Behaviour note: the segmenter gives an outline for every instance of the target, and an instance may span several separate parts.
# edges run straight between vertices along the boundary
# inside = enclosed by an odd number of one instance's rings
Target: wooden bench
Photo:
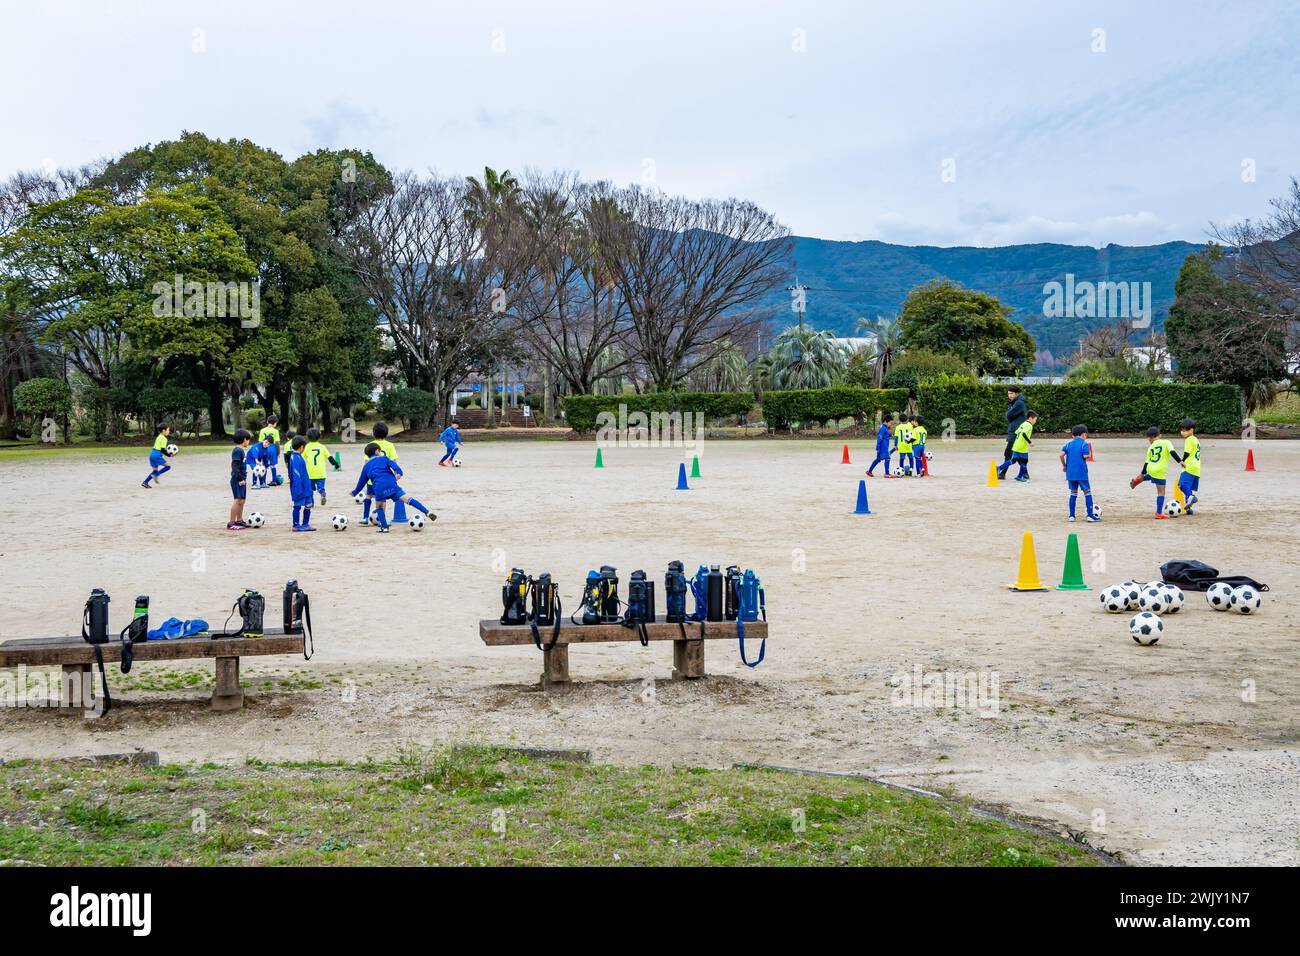
[[[655,623],[645,625],[649,641],[673,641],[673,679],[695,679],[704,677],[704,640],[728,640],[737,647],[737,625],[735,621],[705,622],[669,623],[658,617]],[[572,686],[569,671],[569,646],[573,644],[640,641],[639,632],[616,623],[589,625],[574,625],[566,617],[554,647],[542,652],[543,666],[541,685],[544,690],[564,690]],[[489,646],[524,645],[535,646],[530,626],[501,625],[498,620],[480,620],[479,630],[482,641]],[[745,622],[746,655],[752,660],[756,657],[760,643],[769,636],[767,621]],[[552,629],[542,628],[543,645],[549,642]]]
[[[136,643],[133,648],[134,662],[215,658],[215,684],[211,699],[212,709],[218,711],[239,710],[243,705],[243,692],[239,684],[240,657],[303,653],[303,636],[270,629],[260,638],[202,636]],[[0,641],[0,668],[53,666],[61,664],[60,710],[88,712],[93,710],[97,678],[94,647],[77,636]],[[121,660],[122,644],[117,639],[100,646],[107,674],[110,662],[115,665]]]

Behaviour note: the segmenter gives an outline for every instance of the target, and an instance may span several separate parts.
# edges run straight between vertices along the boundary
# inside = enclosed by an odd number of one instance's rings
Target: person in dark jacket
[[[1019,386],[1013,385],[1008,388],[1008,404],[1005,415],[1007,423],[1007,439],[1004,451],[1004,461],[998,469],[998,477],[1003,479],[1012,463],[1012,447],[1015,441],[1017,428],[1028,418],[1027,402]]]

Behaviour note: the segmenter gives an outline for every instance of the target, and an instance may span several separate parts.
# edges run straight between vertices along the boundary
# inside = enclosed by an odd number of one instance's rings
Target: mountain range
[[[1152,328],[1160,330],[1174,298],[1174,285],[1185,258],[1205,247],[1182,241],[1148,246],[1108,245],[1102,248],[1044,243],[994,247],[946,247],[897,245],[878,241],[842,242],[795,236],[795,267],[798,283],[806,288],[804,323],[847,337],[855,335],[857,319],[897,315],[910,289],[936,279],[951,279],[970,289],[989,293],[1016,310],[1012,317],[1034,336],[1039,352],[1038,370],[1050,370],[1077,347],[1079,338],[1093,328],[1115,322],[1113,316],[1081,315],[1071,302],[1056,310],[1047,283],[1061,283],[1063,292],[1086,288],[1084,283],[1151,283],[1133,290],[1140,295],[1149,290]],[[779,328],[797,320],[795,313],[788,311],[774,323]],[[789,309],[790,292],[782,292],[780,305]]]

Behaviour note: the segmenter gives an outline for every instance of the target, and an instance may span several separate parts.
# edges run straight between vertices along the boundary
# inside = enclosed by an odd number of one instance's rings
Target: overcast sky
[[[844,240],[872,239],[951,246],[1047,241],[1100,245],[1206,239],[1207,221],[1259,215],[1300,169],[1300,3],[1191,0],[944,2],[846,0],[836,3],[584,0],[389,2],[382,0],[224,0],[213,2],[7,2],[0,70],[4,106],[0,177],[24,168],[73,165],[194,130],[217,138],[245,137],[291,158],[318,147],[367,147],[388,167],[471,174],[483,168],[575,168],[588,177],[642,183],[693,196],[739,195],[765,205],[798,234]]]

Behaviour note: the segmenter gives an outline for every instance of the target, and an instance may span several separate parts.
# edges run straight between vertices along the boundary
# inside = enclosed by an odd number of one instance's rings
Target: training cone
[[[1048,591],[1047,587],[1042,584],[1038,573],[1035,548],[1032,533],[1027,531],[1023,536],[1017,581],[1013,584],[1008,586],[1012,591]]]
[[[998,478],[997,465],[995,461],[990,461],[988,477],[986,484],[987,487],[999,487],[1000,483]]]
[[[1090,462],[1095,462],[1093,443],[1087,443],[1088,447],[1088,452],[1085,461]]]
[[[1069,533],[1067,540],[1066,554],[1061,583],[1057,586],[1057,590],[1086,590],[1090,589],[1083,580],[1077,533]]]
[[[1175,481],[1172,499],[1178,502],[1181,506],[1186,507],[1186,501],[1185,496],[1180,486]]]
[[[687,481],[687,475],[685,463],[681,463],[679,466],[679,472],[676,490],[690,490]]]
[[[851,464],[850,459],[849,450],[846,443],[843,447],[841,464]]]
[[[1244,471],[1251,472],[1255,472],[1256,470],[1253,455],[1253,450],[1248,449],[1247,457]]]
[[[873,514],[869,508],[865,479],[860,479],[858,489],[856,506],[852,514],[859,515],[868,515]]]
[[[693,457],[690,475],[691,478],[700,478],[701,476],[699,460],[698,454]]]
[[[594,468],[599,469],[605,468],[604,467],[601,448],[597,448]]]

